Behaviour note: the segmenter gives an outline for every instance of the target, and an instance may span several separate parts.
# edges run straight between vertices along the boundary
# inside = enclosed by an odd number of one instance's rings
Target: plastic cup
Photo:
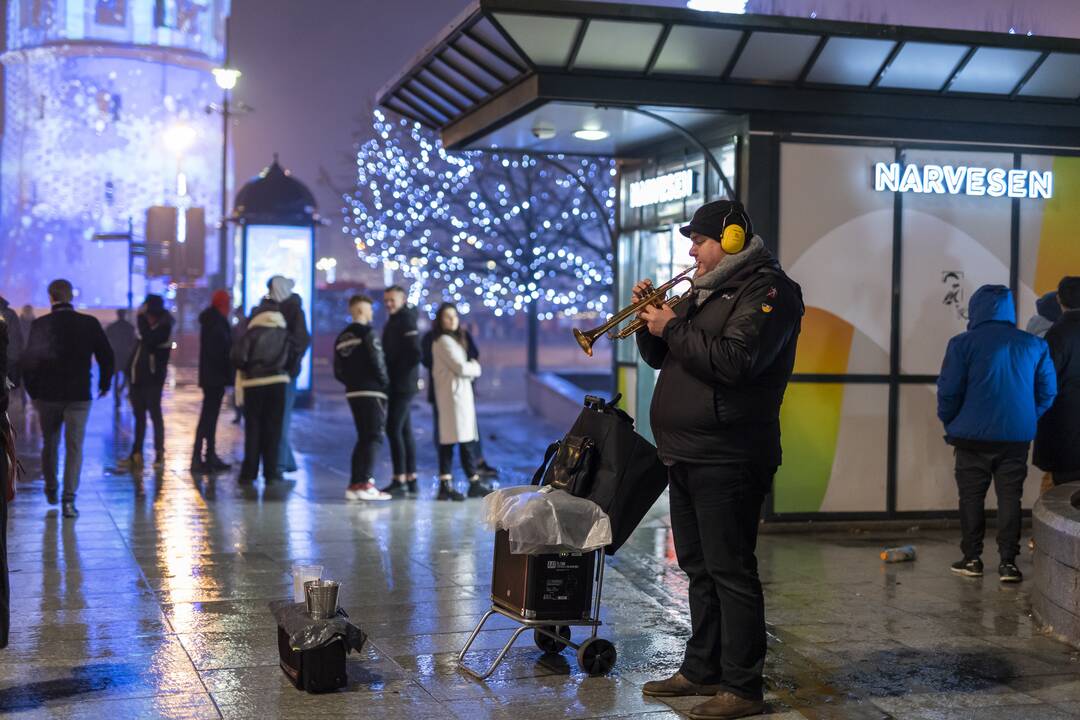
[[[294,565],[292,571],[294,590],[294,603],[304,603],[306,600],[304,587],[304,583],[310,581],[320,579],[324,568],[322,565]]]

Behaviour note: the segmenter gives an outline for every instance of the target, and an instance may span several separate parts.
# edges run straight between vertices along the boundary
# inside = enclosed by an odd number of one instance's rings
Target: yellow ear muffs
[[[741,226],[734,224],[729,224],[724,228],[720,242],[723,250],[727,254],[731,255],[739,253],[744,249],[746,240],[746,232]]]

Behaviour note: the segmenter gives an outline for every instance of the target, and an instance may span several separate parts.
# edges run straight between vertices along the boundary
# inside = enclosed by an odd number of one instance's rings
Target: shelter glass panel
[[[755,32],[750,37],[732,73],[733,77],[754,80],[785,81],[793,81],[798,78],[819,40],[819,36],[763,32]]]
[[[884,512],[886,508],[888,425],[888,386],[883,384],[803,383],[789,383],[781,411],[783,462],[774,481],[774,511],[778,513],[852,512]]]
[[[1011,169],[1013,162],[1012,155],[1001,153],[976,153],[946,150],[911,150],[905,152],[902,168],[913,184],[917,178],[927,192],[920,192],[915,185],[904,185],[902,227],[903,248],[901,298],[901,373],[935,375],[939,372],[948,340],[967,328],[969,299],[977,288],[987,283],[1008,285],[1010,276],[1011,198],[967,194],[967,188],[976,189],[975,176],[960,178],[973,169]],[[945,192],[928,191],[934,167],[949,170],[942,182]],[[876,193],[892,198],[892,192]]]
[[[551,17],[503,13],[496,13],[495,18],[536,65],[562,67],[567,63],[574,39],[582,21],[577,18]]]
[[[831,37],[816,61],[807,78],[809,82],[816,83],[861,86],[869,86],[896,43],[892,41],[858,38]]]
[[[661,24],[632,22],[594,20],[589,24],[574,64],[574,68],[601,70],[640,72],[645,70],[654,47],[662,29]]]
[[[1023,328],[1035,313],[1035,302],[1038,297],[1055,289],[1063,276],[1080,274],[1080,245],[1077,241],[1077,230],[1080,226],[1080,157],[1058,157],[1034,155],[1023,155],[1021,165],[1025,170],[1052,173],[1053,183],[1051,198],[1021,199],[1020,224],[1019,310],[1018,320]]]
[[[798,348],[795,372],[819,374],[888,373],[891,318],[891,269],[893,226],[893,197],[873,191],[867,178],[875,162],[891,161],[895,152],[890,148],[880,147],[785,143],[781,148],[779,257],[787,273],[802,286],[806,308]]]
[[[1080,54],[1051,53],[1020,91],[1018,95],[1027,96],[1064,98],[1076,99],[1080,96]]]
[[[969,48],[965,46],[913,42],[905,44],[886,71],[880,83],[881,87],[924,90],[940,90],[958,65]]]
[[[671,31],[653,69],[654,73],[694,75],[720,76],[726,68],[743,33],[737,30],[686,26],[676,26]]]

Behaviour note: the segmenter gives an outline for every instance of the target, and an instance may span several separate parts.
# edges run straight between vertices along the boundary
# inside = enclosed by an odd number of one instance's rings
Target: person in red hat
[[[232,309],[230,294],[222,289],[213,293],[210,306],[204,309],[199,316],[200,328],[200,348],[198,381],[203,393],[203,401],[196,433],[190,470],[196,473],[225,471],[231,467],[216,454],[216,426],[226,388],[233,385],[234,370],[230,358],[232,335],[228,318]]]

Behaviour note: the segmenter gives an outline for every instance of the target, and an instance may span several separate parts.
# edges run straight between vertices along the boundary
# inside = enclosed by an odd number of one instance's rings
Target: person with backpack
[[[286,320],[275,301],[267,299],[254,311],[240,340],[232,346],[231,357],[237,372],[235,383],[237,404],[243,408],[245,437],[244,456],[238,479],[239,484],[251,484],[257,479],[261,460],[264,479],[268,484],[283,480],[278,463],[286,399],[286,387],[292,380],[289,370],[296,362],[297,350],[289,335]]]

